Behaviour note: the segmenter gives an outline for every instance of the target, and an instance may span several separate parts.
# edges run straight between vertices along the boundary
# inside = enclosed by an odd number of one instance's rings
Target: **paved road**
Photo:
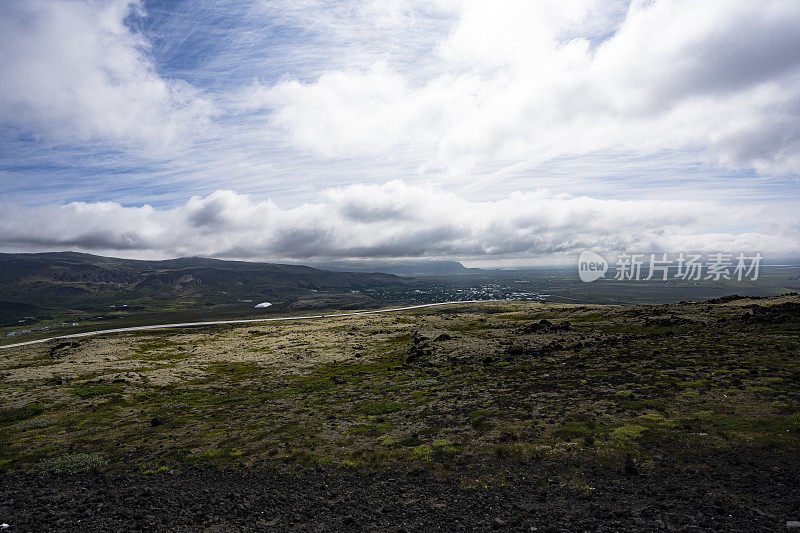
[[[178,323],[151,325],[99,330],[51,337],[0,346],[0,349],[16,347],[60,339],[78,338],[110,333],[115,333],[148,330],[230,324],[305,320],[325,318],[345,317],[350,316],[393,312],[445,305],[485,302],[495,302],[503,300],[469,300],[465,301],[451,301],[416,305],[396,308],[350,312],[346,313],[319,315],[298,316],[248,319],[213,321]]]

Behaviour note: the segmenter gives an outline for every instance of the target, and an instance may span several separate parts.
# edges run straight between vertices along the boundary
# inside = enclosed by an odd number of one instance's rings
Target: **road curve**
[[[291,321],[343,317],[358,315],[375,314],[402,311],[436,306],[471,303],[504,301],[505,300],[470,300],[441,302],[385,309],[361,311],[333,314],[249,319],[230,320],[195,322],[163,324],[129,327],[92,331],[58,336],[4,345],[0,345],[0,349],[16,347],[45,342],[53,340],[86,337],[110,333],[116,333],[137,331],[189,327],[266,322]]]

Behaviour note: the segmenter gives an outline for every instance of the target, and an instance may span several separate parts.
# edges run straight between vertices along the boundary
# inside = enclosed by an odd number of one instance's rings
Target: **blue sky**
[[[33,0],[5,2],[0,11],[0,249],[7,251],[66,249],[139,257],[189,255],[299,261],[338,258],[447,257],[473,263],[512,264],[572,257],[586,247],[607,251],[756,251],[780,256],[799,254],[800,94],[800,4],[792,1],[583,0],[529,2],[413,1],[118,2]],[[30,227],[33,217],[50,221]]]

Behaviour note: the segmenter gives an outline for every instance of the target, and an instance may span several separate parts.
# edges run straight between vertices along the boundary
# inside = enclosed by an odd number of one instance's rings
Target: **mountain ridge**
[[[319,293],[336,294],[357,292],[368,289],[409,285],[413,281],[390,274],[354,272],[334,272],[303,265],[233,261],[199,257],[185,257],[163,260],[146,260],[115,258],[75,252],[47,252],[30,254],[0,254],[0,301],[44,308],[52,307],[84,310],[105,310],[121,303],[164,302],[190,302],[207,305],[246,302],[251,299],[287,302],[297,298],[313,296]]]

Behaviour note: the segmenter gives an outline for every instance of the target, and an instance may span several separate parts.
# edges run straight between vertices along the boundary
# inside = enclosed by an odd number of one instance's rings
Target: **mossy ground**
[[[490,476],[500,466],[567,455],[596,463],[631,455],[643,464],[666,453],[691,454],[702,450],[760,448],[800,449],[800,297],[788,296],[770,299],[661,306],[607,307],[512,302],[455,306],[388,315],[375,315],[292,323],[124,335],[91,339],[53,351],[53,343],[7,350],[0,364],[0,469],[32,470],[65,454],[92,454],[107,469],[142,472],[181,469],[194,464],[303,468],[319,464],[355,468],[430,468],[442,474],[481,471]],[[753,322],[747,314],[768,318]]]

